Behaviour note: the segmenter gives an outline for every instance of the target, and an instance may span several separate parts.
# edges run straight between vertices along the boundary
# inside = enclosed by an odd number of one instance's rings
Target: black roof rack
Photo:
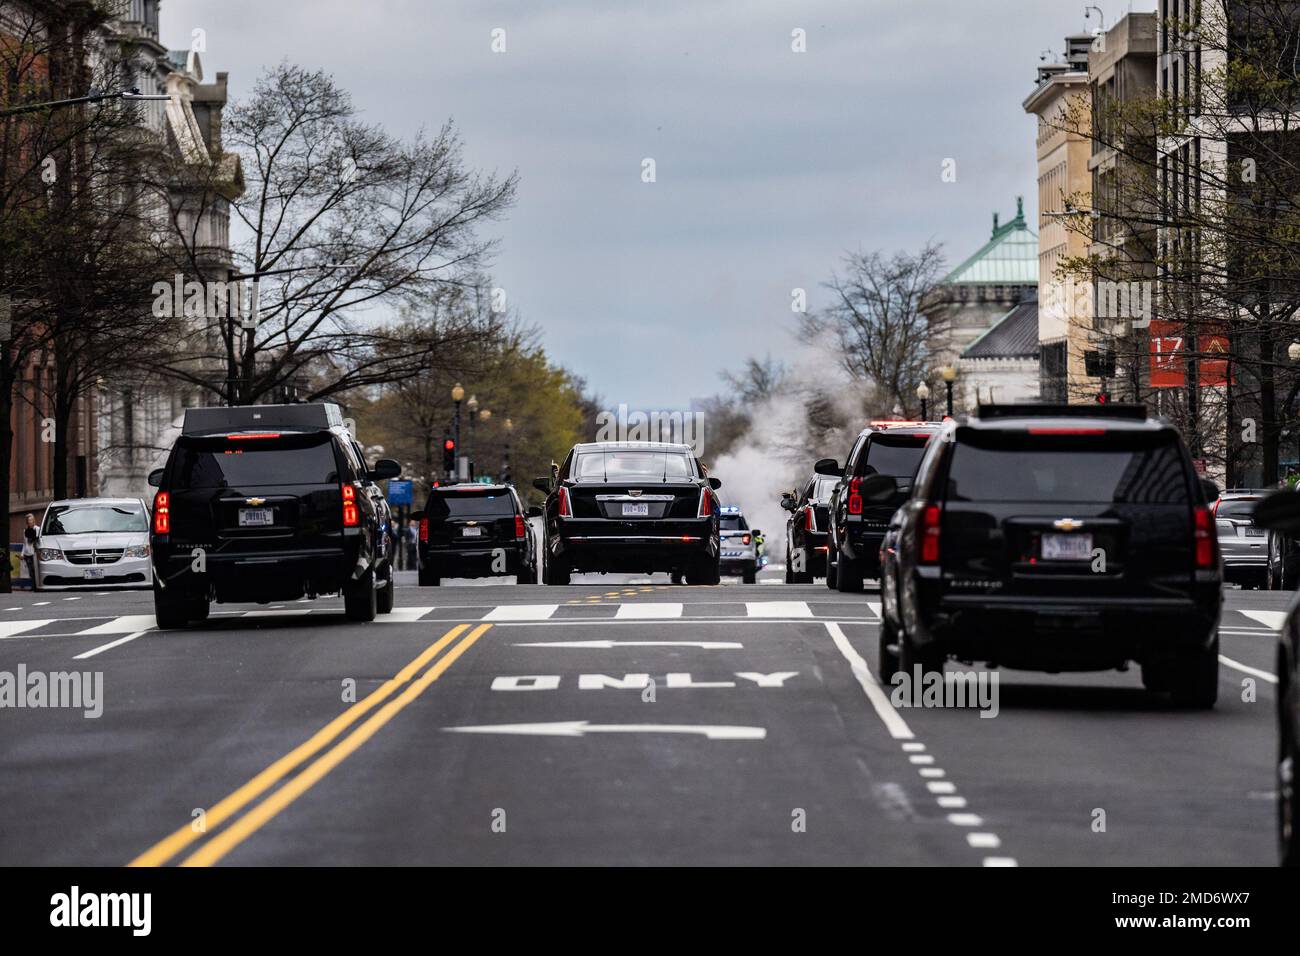
[[[344,425],[341,410],[338,405],[331,403],[304,403],[300,404],[189,408],[185,412],[181,434],[189,436],[209,436],[256,430],[277,429],[289,431],[320,431]]]
[[[1074,404],[1023,403],[1019,404],[980,404],[977,417],[983,420],[1002,418],[1076,417],[1099,418],[1114,418],[1144,421],[1148,418],[1146,406],[1138,404]]]

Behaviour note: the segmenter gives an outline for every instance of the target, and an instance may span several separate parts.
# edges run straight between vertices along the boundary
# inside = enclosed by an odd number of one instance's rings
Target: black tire
[[[670,574],[670,581],[673,585],[677,585],[679,586],[684,584],[684,574],[680,571],[672,571]]]
[[[206,597],[196,597],[190,605],[189,614],[190,620],[194,622],[200,622],[208,619],[210,611],[210,603]]]
[[[900,635],[898,642],[899,652],[899,669],[911,678],[915,677],[917,665],[921,668],[920,676],[923,681],[930,673],[943,673],[946,656],[938,646],[932,643],[923,650],[918,650],[905,633]]]
[[[825,578],[826,586],[831,590],[837,590],[837,566],[833,557],[836,553],[833,548],[828,548],[826,555],[826,574]]]
[[[549,586],[564,586],[571,584],[571,570],[568,566],[553,558],[548,554],[545,561],[543,569],[544,583]]]
[[[864,575],[861,562],[855,559],[851,559],[841,553],[836,563],[837,572],[836,590],[842,593],[861,593],[864,589]]]
[[[900,636],[886,616],[880,624],[878,663],[880,682],[885,685],[889,685],[894,674],[898,672],[900,667],[899,654]]]
[[[746,584],[755,584],[757,571],[753,568],[751,568],[742,572],[742,582]]]
[[[1176,705],[1196,709],[1212,709],[1217,701],[1219,678],[1219,643],[1217,634],[1209,648],[1176,658],[1170,663],[1169,678],[1169,690]]]
[[[428,566],[421,566],[418,571],[418,584],[423,587],[440,585],[440,579],[436,569]]]
[[[195,605],[189,596],[161,590],[155,582],[154,591],[155,615],[157,627],[162,630],[182,629],[188,626],[191,614]]]
[[[343,589],[346,616],[349,620],[361,622],[373,621],[377,613],[377,597],[374,585],[374,569],[372,565],[360,578],[346,583]]]
[[[1300,867],[1300,827],[1296,827],[1295,790],[1295,770],[1300,761],[1291,721],[1291,715],[1286,712],[1285,699],[1279,699],[1279,753],[1277,766],[1279,861],[1280,865],[1286,867]],[[1283,694],[1292,694],[1290,690]]]
[[[720,584],[721,576],[719,563],[717,558],[708,556],[696,560],[686,575],[686,582],[691,585],[700,586],[711,586]]]
[[[386,572],[385,585],[376,595],[376,608],[378,614],[388,614],[392,612],[395,601],[395,578],[393,570],[390,565]]]
[[[523,564],[516,576],[516,583],[519,584],[533,585],[537,584],[537,570],[535,564]]]

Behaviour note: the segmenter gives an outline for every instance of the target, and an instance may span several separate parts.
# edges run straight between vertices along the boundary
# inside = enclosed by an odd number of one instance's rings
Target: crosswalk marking
[[[881,603],[877,601],[869,601],[865,602],[867,606],[872,612],[877,619],[882,619],[881,607]]]
[[[747,616],[758,618],[811,618],[813,614],[807,603],[800,601],[773,601],[769,602],[745,602]]]
[[[415,623],[426,614],[434,610],[433,606],[427,607],[394,607],[390,613],[377,616],[375,620],[382,623]]]
[[[11,637],[39,628],[53,622],[47,619],[35,620],[0,622],[0,639]]]
[[[527,605],[504,605],[496,607],[481,619],[484,621],[511,621],[546,620],[550,618],[558,608],[558,604],[531,604]]]
[[[83,636],[103,634],[128,633],[156,627],[156,619],[154,615],[127,615],[117,617],[110,621],[76,632],[78,636]]]
[[[618,619],[651,619],[678,618],[682,616],[683,608],[683,603],[664,602],[660,603],[621,603],[615,616]]]
[[[1247,610],[1241,609],[1240,613],[1273,630],[1280,630],[1286,618],[1286,612],[1281,611],[1253,610]]]

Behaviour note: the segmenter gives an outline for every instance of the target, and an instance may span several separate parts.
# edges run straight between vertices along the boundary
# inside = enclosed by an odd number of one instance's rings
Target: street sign
[[[390,505],[400,506],[413,504],[413,480],[391,479],[388,484],[387,497]]]

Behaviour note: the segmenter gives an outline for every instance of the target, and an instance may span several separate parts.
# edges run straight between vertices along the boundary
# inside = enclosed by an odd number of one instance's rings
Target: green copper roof
[[[1024,217],[1023,198],[1018,198],[1016,218],[1000,227],[995,212],[993,234],[988,243],[955,269],[942,281],[946,284],[1028,284],[1037,285],[1039,277],[1038,241],[1035,233],[1028,228]]]

